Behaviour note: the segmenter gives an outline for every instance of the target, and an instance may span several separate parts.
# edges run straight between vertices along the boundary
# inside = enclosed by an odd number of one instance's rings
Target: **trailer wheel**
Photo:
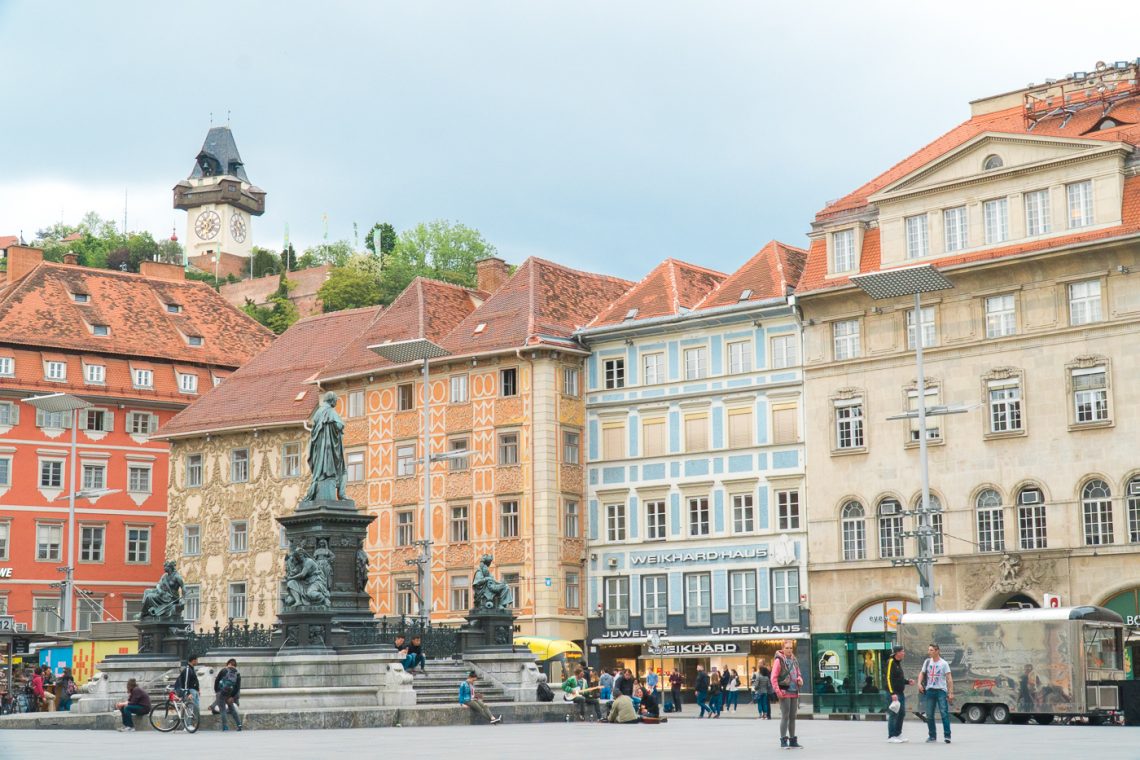
[[[990,711],[990,715],[995,724],[1006,724],[1010,722],[1011,715],[1007,706],[1003,704],[994,704]]]
[[[966,723],[979,724],[984,722],[987,716],[987,710],[985,706],[980,704],[969,704],[964,707],[961,713],[961,717]]]
[[[1048,725],[1054,722],[1055,715],[1051,714],[1035,714],[1033,717],[1035,721],[1038,725]]]

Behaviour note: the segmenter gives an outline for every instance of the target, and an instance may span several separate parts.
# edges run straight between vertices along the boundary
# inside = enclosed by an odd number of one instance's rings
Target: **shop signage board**
[[[902,600],[887,600],[876,602],[862,609],[854,616],[849,631],[855,633],[893,633],[902,615],[911,612],[917,612],[921,609],[919,603]]]
[[[663,566],[669,565],[737,560],[765,559],[769,556],[766,546],[757,545],[687,550],[644,552],[630,552],[630,566],[650,565]]]
[[[702,643],[689,643],[667,644],[656,647],[648,647],[649,654],[656,656],[710,655],[735,654],[741,651],[740,644],[733,642],[706,642]]]

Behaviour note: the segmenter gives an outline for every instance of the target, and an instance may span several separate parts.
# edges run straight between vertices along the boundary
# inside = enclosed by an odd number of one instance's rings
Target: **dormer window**
[[[855,231],[852,229],[838,230],[832,234],[832,272],[841,273],[853,271],[855,267]]]
[[[165,306],[168,313],[178,314],[182,312],[182,306],[178,304],[174,303],[166,303]]]
[[[105,365],[88,364],[84,366],[85,376],[85,381],[90,384],[101,384],[105,383],[106,371]]]
[[[991,154],[985,158],[982,168],[984,172],[998,169],[1003,167],[1003,161],[999,155]]]
[[[96,324],[92,326],[92,331],[93,335],[98,336],[109,336],[110,332],[110,329],[108,325]]]
[[[90,299],[89,294],[85,293],[73,292],[71,295],[74,302],[84,304],[89,303]]]
[[[187,337],[188,345],[192,347],[199,347],[203,345],[203,337],[196,335],[191,335]]]
[[[47,361],[45,371],[47,380],[56,381],[62,381],[66,380],[66,363],[61,361]]]
[[[181,392],[191,394],[197,393],[198,385],[198,377],[196,374],[186,373],[179,373],[179,387]]]
[[[148,389],[153,388],[153,371],[146,369],[134,369],[132,373],[133,384],[135,388],[143,388]]]

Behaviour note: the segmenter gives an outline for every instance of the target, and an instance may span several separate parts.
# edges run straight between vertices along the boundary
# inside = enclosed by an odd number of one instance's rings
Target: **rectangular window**
[[[247,602],[247,597],[246,584],[243,582],[229,583],[227,597],[227,611],[229,619],[238,620],[243,620],[246,618]]]
[[[80,429],[91,431],[105,431],[109,432],[112,427],[110,423],[110,415],[107,410],[95,408],[91,408],[80,412],[79,418],[80,424]]]
[[[105,465],[99,464],[84,464],[82,470],[82,490],[88,490],[103,489],[106,485],[106,469]]]
[[[63,472],[63,461],[55,460],[41,460],[40,465],[40,478],[39,483],[41,488],[52,489],[57,489],[62,488]]]
[[[53,412],[49,413],[42,410],[36,409],[36,426],[42,429],[70,429],[72,422],[72,412]]]
[[[416,605],[414,596],[410,588],[403,589],[399,588],[399,584],[405,582],[414,585],[414,581],[408,580],[406,581],[397,581],[397,614],[403,617],[407,617],[415,615]]]
[[[755,530],[755,511],[753,494],[736,494],[732,496],[733,531],[737,533],[749,533]]]
[[[414,383],[405,383],[397,386],[397,405],[398,411],[407,411],[415,408],[415,404]]]
[[[0,426],[15,426],[18,422],[18,414],[17,407],[12,402],[0,402]]]
[[[1090,489],[1086,486],[1085,493],[1082,499],[1082,508],[1084,543],[1089,546],[1108,545],[1114,543],[1112,502],[1107,492],[1098,490],[1094,493],[1089,493]]]
[[[603,362],[604,374],[604,389],[617,389],[625,387],[625,372],[624,359],[608,359]]]
[[[469,458],[466,456],[458,456],[448,460],[448,470],[457,472],[467,470],[469,466]],[[449,449],[449,453],[462,452],[468,451],[469,442],[467,437],[449,439],[448,443]]]
[[[643,385],[651,385],[660,384],[666,382],[665,361],[665,354],[659,352],[647,354],[643,356]]]
[[[1128,483],[1127,514],[1129,543],[1140,543],[1140,480],[1134,479]],[[0,523],[0,541],[6,544],[6,533],[5,526]],[[0,547],[0,559],[7,559],[7,552]]]
[[[149,527],[128,527],[126,529],[126,563],[131,564],[145,564],[150,562],[150,547],[151,531]]]
[[[348,394],[347,405],[347,415],[350,419],[364,416],[364,391],[353,391]]]
[[[511,592],[511,608],[516,609],[520,606],[521,594],[521,577],[519,573],[502,573],[502,582],[507,585]]]
[[[14,375],[14,359],[11,357],[0,357],[0,376],[10,376]]]
[[[48,633],[58,632],[61,628],[60,601],[59,596],[53,597],[33,597],[33,630]]]
[[[625,433],[625,423],[609,423],[602,426],[602,459],[607,460],[624,459],[626,454]]]
[[[58,561],[61,557],[62,531],[62,525],[53,523],[37,523],[36,530],[37,544],[36,557],[37,561]]]
[[[123,620],[139,620],[141,615],[142,603],[142,598],[124,598],[123,603]]]
[[[788,531],[799,530],[801,525],[800,514],[800,496],[798,491],[794,490],[776,492],[778,527],[779,531]]]
[[[563,368],[563,394],[569,396],[577,397],[580,393],[580,372],[578,368],[574,367]]]
[[[852,449],[864,447],[863,408],[861,400],[850,402],[837,402],[835,408],[836,432],[836,448],[841,449]]]
[[[104,526],[80,526],[80,542],[79,561],[99,563],[104,562],[105,530]]]
[[[282,445],[281,450],[281,477],[285,478],[298,477],[301,473],[301,462],[302,446],[300,442],[290,442]]]
[[[986,337],[992,339],[1016,334],[1016,317],[1014,296],[1010,294],[1005,294],[985,298],[985,311]]]
[[[153,371],[144,369],[135,369],[132,373],[133,384],[135,388],[145,389],[149,389],[153,387]]]
[[[520,517],[519,502],[513,500],[500,502],[500,538],[514,538],[520,536]]]
[[[1098,279],[1068,284],[1069,298],[1070,324],[1074,326],[1098,322],[1102,320],[1101,284]]]
[[[468,375],[452,375],[449,382],[450,388],[450,403],[455,404],[468,402]]]
[[[148,466],[128,466],[128,492],[133,493],[151,493],[151,468]]]
[[[469,539],[469,530],[468,507],[464,505],[451,506],[450,517],[450,530],[449,528],[450,541],[454,543],[466,543]]]
[[[921,312],[921,331],[923,348],[931,347],[936,345],[936,339],[934,307],[922,307]],[[909,309],[906,314],[908,350],[916,349],[915,340],[915,320],[914,309]]]
[[[1069,215],[1069,228],[1087,227],[1093,223],[1093,213],[1092,182],[1088,180],[1069,184],[1066,187]]]
[[[708,371],[707,348],[703,347],[697,347],[684,350],[684,371],[686,380],[694,380],[706,378]]]
[[[1047,549],[1046,505],[1042,504],[1034,505],[1019,505],[1017,509],[1019,537],[1019,545],[1022,550]]]
[[[415,540],[415,513],[411,510],[403,510],[396,513],[396,544],[399,546],[412,546]]]
[[[605,624],[607,628],[627,628],[629,624],[629,577],[609,577],[604,580],[605,592]]]
[[[201,616],[201,590],[200,585],[194,584],[184,586],[183,597],[184,606],[183,611],[183,619],[188,623],[194,624]]]
[[[666,421],[662,418],[658,419],[643,419],[642,428],[642,451],[644,456],[649,457],[663,456],[667,449]]]
[[[859,357],[861,352],[860,339],[860,324],[858,320],[845,320],[832,323],[834,360],[840,361]]]
[[[229,528],[229,547],[231,552],[244,552],[248,550],[248,522],[244,521],[231,521]]]
[[[506,466],[517,465],[519,462],[519,434],[515,432],[499,434],[498,457],[498,462],[500,466]]]
[[[231,450],[230,455],[230,481],[233,483],[243,483],[248,481],[249,477],[249,454],[248,449],[241,448]]]
[[[777,444],[791,444],[799,441],[798,428],[798,406],[794,404],[781,404],[772,406],[772,443]]]
[[[104,365],[84,364],[85,380],[87,384],[105,384],[105,375],[106,369]]]
[[[728,343],[729,366],[728,370],[729,374],[738,374],[752,371],[753,362],[752,359],[752,343],[748,340]]]
[[[999,552],[1004,550],[1004,510],[999,500],[979,499],[976,512],[978,547],[978,552]]]
[[[564,603],[565,607],[570,610],[575,610],[580,609],[581,603],[581,593],[580,574],[577,572],[566,572],[564,576],[564,588],[565,592]]]
[[[66,380],[66,372],[67,366],[65,362],[55,361],[48,361],[46,364],[46,379],[54,381],[62,381]]]
[[[926,214],[922,214],[905,218],[907,254],[908,259],[922,258],[929,254],[928,218]]]
[[[660,500],[646,502],[646,540],[666,540],[666,505],[664,501]]]
[[[196,374],[184,373],[178,373],[179,384],[179,388],[182,393],[193,394],[197,393],[198,385],[198,377]]]
[[[92,623],[102,621],[104,612],[103,603],[100,599],[92,598],[82,598],[77,600],[76,619],[75,626],[76,630],[90,630]]]
[[[988,396],[990,429],[990,433],[1001,433],[1022,431],[1022,406],[1020,381],[1016,379],[992,381],[988,384]]]
[[[962,206],[943,210],[945,245],[945,252],[951,252],[959,251],[968,247],[968,227],[966,206]]]
[[[985,235],[985,244],[990,245],[1004,242],[1009,239],[1008,208],[1008,199],[1000,198],[984,202],[983,208]]]
[[[579,465],[580,435],[578,432],[568,431],[563,431],[563,460],[566,464]]]
[[[730,608],[730,622],[734,625],[755,625],[757,613],[756,586],[756,571],[747,570],[729,572]]]
[[[396,473],[397,477],[407,477],[414,476],[416,471],[416,443],[404,443],[396,446]]]
[[[794,334],[773,337],[770,342],[771,346],[771,367],[776,369],[797,366],[799,362],[798,349],[798,337]]]
[[[607,536],[608,541],[613,542],[617,542],[626,540],[626,506],[624,503],[606,504]]]
[[[705,497],[688,498],[689,520],[689,536],[704,536],[710,534],[710,518],[709,499]]]
[[[0,486],[11,486],[11,457],[0,457]]]
[[[185,477],[186,487],[201,487],[203,480],[203,454],[189,454],[185,461]]]
[[[201,530],[199,525],[185,525],[183,532],[183,554],[187,556],[196,556],[200,555],[201,549]]]
[[[685,574],[685,612],[687,626],[706,626],[711,624],[711,577],[709,573]]]
[[[1049,233],[1051,228],[1050,217],[1049,191],[1046,189],[1024,193],[1024,197],[1026,220],[1026,235],[1035,236]]]
[[[450,597],[451,609],[455,611],[461,611],[468,610],[470,606],[469,599],[469,579],[465,576],[450,576]]]
[[[345,453],[345,478],[346,482],[351,483],[363,482],[365,478],[365,453],[361,451]]]
[[[127,429],[131,435],[148,435],[154,432],[155,425],[155,421],[152,414],[145,412],[129,412],[127,422]]]
[[[701,452],[709,449],[708,415],[698,415],[686,416],[684,420],[685,444],[685,452]]]
[[[927,416],[926,421],[926,433],[928,441],[941,441],[941,416]],[[929,410],[939,404],[940,398],[939,390],[935,388],[926,388],[924,396],[925,408]],[[913,443],[918,443],[920,436],[920,427],[918,419],[915,417],[908,420],[909,425],[908,440]],[[917,412],[918,404],[918,395],[917,390],[907,390],[907,412]]]
[[[10,526],[10,522],[4,521],[0,523],[0,560],[9,561]],[[0,596],[0,605],[6,600],[6,596]],[[0,614],[6,614],[1,611]]]
[[[575,500],[565,500],[563,508],[563,525],[564,537],[569,538],[577,538],[581,535],[579,510],[579,503]]]
[[[1076,424],[1103,422],[1108,420],[1107,375],[1105,366],[1073,370],[1071,375],[1075,420]]]
[[[840,273],[852,271],[855,267],[855,231],[851,229],[836,231],[832,236],[833,258],[833,273]]]
[[[519,392],[518,384],[517,369],[512,367],[500,370],[500,379],[501,395],[504,397],[510,397],[517,396]]]
[[[799,571],[795,568],[790,569],[772,569],[773,589],[773,619],[775,623],[792,623],[799,622],[800,610]]]
[[[645,626],[665,626],[667,622],[667,576],[661,575],[642,576],[642,621]]]
[[[753,415],[751,407],[741,409],[729,409],[727,418],[728,422],[728,444],[730,448],[744,448],[751,447],[753,443]]]

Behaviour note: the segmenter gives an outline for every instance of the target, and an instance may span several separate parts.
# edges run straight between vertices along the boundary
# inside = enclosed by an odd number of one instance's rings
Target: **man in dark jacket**
[[[197,707],[199,703],[200,686],[196,670],[198,659],[197,654],[189,658],[186,665],[182,669],[175,683],[175,689],[182,691]]]
[[[137,681],[132,678],[127,681],[128,700],[117,703],[116,707],[120,710],[123,724],[119,731],[131,732],[135,731],[133,724],[133,717],[145,715],[151,711],[151,704],[149,696],[145,690],[138,686]]]
[[[707,711],[710,715],[715,713],[708,703],[708,694],[710,683],[709,677],[702,665],[698,664],[696,678],[694,684],[694,688],[697,704],[700,709],[699,718],[704,718]]]
[[[902,726],[905,714],[905,686],[915,683],[913,679],[907,679],[901,664],[905,656],[904,647],[896,645],[893,649],[892,656],[888,661],[886,673],[887,687],[890,697],[888,705],[888,743],[904,743],[909,740],[901,737]]]
[[[237,707],[240,695],[241,681],[241,676],[237,669],[236,659],[231,658],[227,661],[226,666],[219,671],[215,679],[214,688],[216,695],[216,702],[221,714],[222,731],[228,731],[226,717],[228,712],[232,714],[237,731],[242,731],[241,719]]]

